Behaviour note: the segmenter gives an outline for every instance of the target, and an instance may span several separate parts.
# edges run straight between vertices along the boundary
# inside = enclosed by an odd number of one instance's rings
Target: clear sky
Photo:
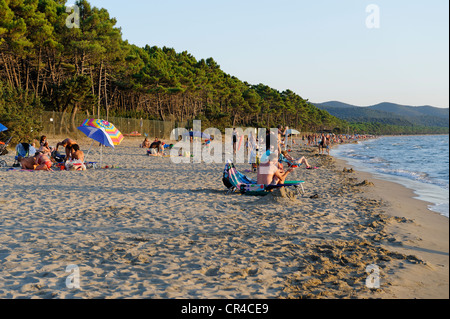
[[[335,100],[360,106],[366,106],[384,102],[390,102],[407,105],[429,105],[449,108],[449,0],[319,0],[315,1],[291,0],[128,0],[87,0],[93,6],[105,8],[118,20],[117,26],[122,28],[123,38],[134,44],[142,47],[146,45],[173,48],[178,52],[187,51],[198,59],[213,57],[223,71],[251,84],[262,83],[281,91],[289,88],[304,98],[316,103]],[[365,12],[369,4],[375,4],[379,9],[379,28],[368,28],[366,21],[373,22],[375,11]]]

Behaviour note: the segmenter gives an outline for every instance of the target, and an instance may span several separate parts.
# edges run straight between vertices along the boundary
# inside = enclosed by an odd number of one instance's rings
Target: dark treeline
[[[344,127],[344,122],[317,108],[290,90],[280,92],[263,84],[251,85],[223,72],[213,58],[198,60],[187,52],[176,53],[172,48],[149,46],[141,48],[122,40],[121,29],[115,27],[116,21],[106,10],[93,7],[85,0],[75,2],[80,9],[80,28],[67,28],[66,21],[71,12],[67,13],[64,0],[0,0],[0,119],[8,124],[20,122],[21,130],[26,131],[33,127],[37,129],[39,125],[31,116],[44,110],[61,112],[73,115],[82,112],[91,117],[104,118],[116,116],[189,122],[197,118],[219,128],[238,126],[272,127],[282,124],[308,131]],[[70,128],[80,123],[66,123]]]
[[[75,2],[80,10],[80,28],[68,28],[67,23],[72,12],[66,13],[66,0],[0,0],[0,122],[9,127],[9,133],[18,139],[40,130],[39,115],[42,111],[55,111],[70,115],[66,127],[73,129],[80,123],[75,123],[75,114],[82,113],[89,117],[107,119],[112,116],[163,120],[189,123],[194,119],[201,119],[207,125],[221,129],[234,126],[273,127],[282,124],[304,131],[331,130],[344,133],[374,133],[364,131],[372,126],[351,125],[314,106],[291,90],[281,92],[263,84],[252,85],[224,72],[213,58],[198,60],[186,51],[177,54],[173,48],[150,46],[138,47],[123,40],[115,19],[110,17],[107,10],[90,6],[88,1],[83,0]]]

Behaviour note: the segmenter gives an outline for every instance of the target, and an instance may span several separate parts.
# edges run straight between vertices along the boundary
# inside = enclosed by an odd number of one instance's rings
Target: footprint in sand
[[[212,267],[214,268],[210,268],[205,271],[205,275],[208,276],[217,276],[219,272],[220,268],[221,267]]]

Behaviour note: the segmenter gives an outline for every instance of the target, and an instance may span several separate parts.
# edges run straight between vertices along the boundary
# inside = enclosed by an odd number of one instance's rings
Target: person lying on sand
[[[289,163],[292,166],[298,165],[299,166],[305,163],[306,169],[311,169],[314,167],[311,167],[305,157],[303,155],[301,158],[297,159],[295,159],[291,156],[290,156],[286,150],[284,150],[281,152],[284,157]]]
[[[22,169],[34,170],[35,168],[35,158],[33,157],[20,157],[19,155],[18,160],[19,164],[20,163]]]

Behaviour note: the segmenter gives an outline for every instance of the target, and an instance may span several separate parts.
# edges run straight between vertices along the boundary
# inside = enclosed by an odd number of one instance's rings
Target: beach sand
[[[29,298],[62,299],[84,298],[225,299],[312,298],[345,299],[388,298],[403,299],[449,298],[448,273],[448,218],[429,211],[426,204],[413,198],[414,194],[403,186],[379,180],[366,173],[344,171],[349,165],[330,156],[318,155],[315,148],[295,149],[292,156],[305,155],[316,170],[297,168],[287,180],[305,180],[305,194],[294,201],[280,197],[277,192],[263,197],[228,194],[222,182],[223,164],[174,164],[169,157],[148,157],[145,150],[138,147],[141,139],[127,138],[115,150],[103,148],[103,165],[116,166],[112,169],[91,169],[84,172],[56,171],[52,172],[0,171],[0,298]],[[366,271],[371,264],[379,275],[379,288],[367,279],[373,276]],[[88,161],[99,161],[99,147],[95,145],[89,155]],[[67,278],[79,274],[79,288],[68,285]],[[90,140],[79,141],[83,151],[89,149]],[[237,164],[237,168],[243,172],[251,167],[247,164]],[[68,265],[75,265],[78,273],[66,272]],[[12,164],[14,153],[1,158]],[[50,145],[55,145],[56,140],[49,139]]]

